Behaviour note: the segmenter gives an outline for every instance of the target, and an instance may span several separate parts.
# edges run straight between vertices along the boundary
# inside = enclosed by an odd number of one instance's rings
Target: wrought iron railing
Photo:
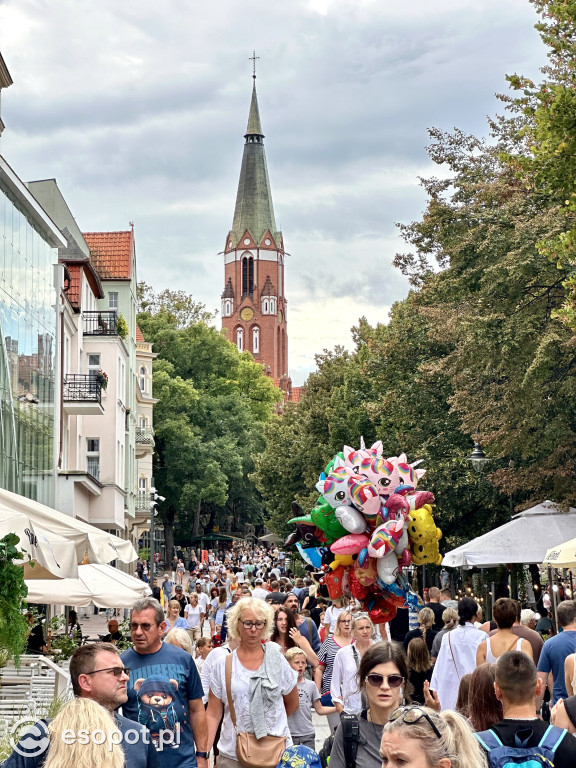
[[[137,445],[154,445],[154,431],[152,427],[146,426],[148,427],[136,427],[136,432],[135,437]]]
[[[68,401],[73,401],[96,402],[101,404],[102,383],[93,376],[88,374],[68,374],[64,382],[63,400]]]
[[[83,311],[84,328],[83,335],[118,335],[117,324],[117,314],[113,311]]]

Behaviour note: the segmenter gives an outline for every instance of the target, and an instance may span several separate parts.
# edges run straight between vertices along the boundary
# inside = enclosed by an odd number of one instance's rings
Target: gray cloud
[[[486,134],[485,115],[502,109],[493,93],[505,90],[504,73],[518,71],[536,78],[546,54],[532,26],[536,18],[528,0],[445,0],[384,3],[379,0],[218,0],[210,4],[181,0],[80,3],[75,0],[0,0],[0,47],[15,82],[3,95],[2,112],[6,127],[0,151],[24,180],[55,176],[82,230],[120,229],[135,221],[139,276],[158,287],[183,287],[211,307],[218,307],[223,281],[221,251],[231,225],[251,88],[249,56],[253,47],[259,56],[257,83],[276,213],[291,254],[286,282],[290,300],[291,356],[298,379],[313,366],[313,352],[329,345],[364,313],[379,320],[388,306],[408,291],[406,280],[390,266],[395,252],[404,249],[393,222],[417,219],[426,203],[415,177],[432,171],[425,150],[428,126],[459,127],[477,134]],[[305,321],[315,304],[321,303],[326,317],[324,325]]]

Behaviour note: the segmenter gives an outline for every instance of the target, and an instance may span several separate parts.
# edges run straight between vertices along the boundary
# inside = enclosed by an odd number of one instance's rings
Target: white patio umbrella
[[[452,567],[482,567],[486,568],[509,563],[542,563],[548,551],[555,543],[571,538],[576,530],[576,507],[565,511],[552,501],[545,501],[516,515],[507,523],[445,554],[442,565]]]
[[[38,570],[51,573],[58,577],[75,578],[78,572],[77,551],[75,542],[71,539],[59,536],[32,521],[28,515],[0,508],[0,539],[11,533],[13,533],[19,537],[17,548],[26,553],[37,566]]]
[[[77,563],[87,562],[104,564],[116,559],[126,563],[132,562],[137,559],[137,553],[130,542],[49,507],[0,488],[0,523],[14,521],[18,513],[28,518],[30,525],[27,526],[33,536],[36,526],[44,534],[68,541],[74,544]],[[37,561],[53,573],[49,557],[42,561]],[[27,543],[28,533],[25,539],[20,536],[20,543],[24,551],[28,552]],[[37,542],[41,540],[38,535]]]
[[[544,564],[557,568],[576,569],[576,538],[573,538],[568,541],[552,547],[547,551],[543,561]]]
[[[151,595],[151,589],[146,583],[109,565],[101,564],[78,565],[78,579],[25,579],[28,590],[27,602],[54,605],[67,605],[77,607],[83,607],[92,604],[104,608],[130,608],[138,599]]]

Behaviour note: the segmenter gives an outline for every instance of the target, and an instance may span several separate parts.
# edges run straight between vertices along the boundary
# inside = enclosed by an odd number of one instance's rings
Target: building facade
[[[254,81],[232,229],[228,233],[224,250],[225,273],[224,277],[225,285],[221,298],[222,327],[227,330],[229,340],[236,344],[239,351],[249,351],[257,362],[262,364],[265,372],[289,395],[292,388],[289,372],[288,355],[287,302],[285,291],[285,254],[282,232],[278,230],[275,219],[254,76]]]
[[[58,229],[8,163],[0,155],[0,487],[49,505],[55,504],[56,460],[58,437],[57,313],[55,307],[58,249],[67,244]],[[0,54],[0,91],[13,81]],[[4,126],[0,116],[0,134]]]

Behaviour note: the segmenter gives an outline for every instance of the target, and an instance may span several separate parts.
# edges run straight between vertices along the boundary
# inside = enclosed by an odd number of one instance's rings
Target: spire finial
[[[248,59],[253,62],[253,74],[252,76],[255,81],[256,79],[256,62],[260,57],[256,56],[255,51],[255,49],[253,52],[253,56]]]

